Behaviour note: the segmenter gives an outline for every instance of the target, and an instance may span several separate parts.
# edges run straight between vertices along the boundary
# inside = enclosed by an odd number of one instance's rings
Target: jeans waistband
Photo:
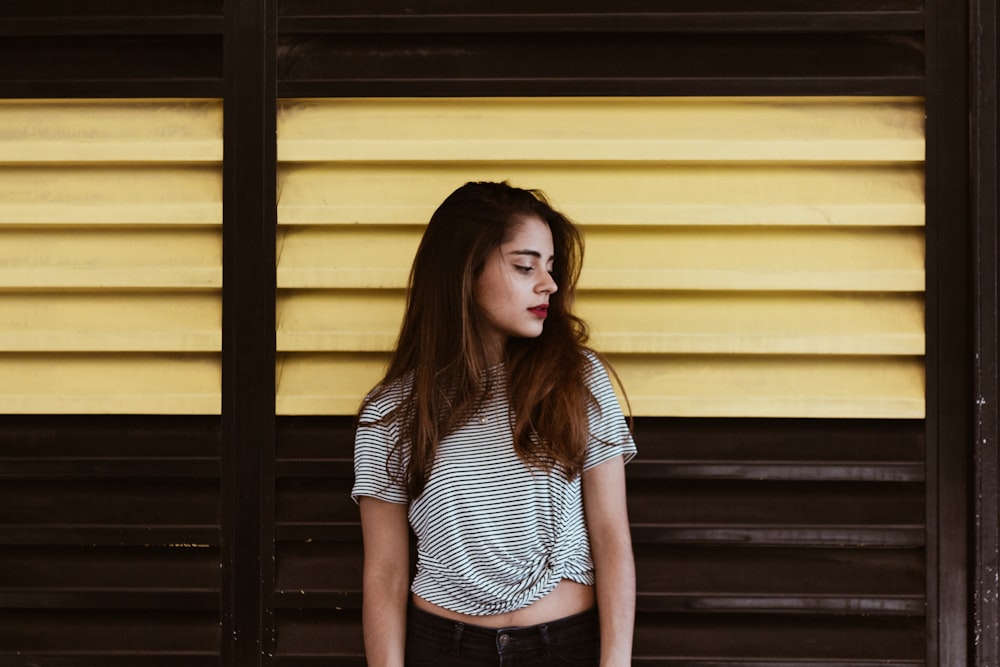
[[[495,628],[466,623],[443,617],[419,608],[411,603],[409,607],[410,623],[429,629],[433,628],[450,631],[460,626],[465,636],[477,636],[493,639],[503,634],[514,639],[533,637],[545,633],[551,636],[555,633],[571,632],[575,630],[592,628],[597,619],[596,607],[583,612],[544,623],[528,626],[516,626]]]
[[[582,613],[535,625],[494,628],[459,622],[417,608],[410,604],[407,625],[407,664],[433,665],[437,657],[442,659],[441,665],[463,665],[482,664],[483,659],[499,658],[499,662],[494,664],[506,665],[508,659],[519,661],[526,665],[549,665],[556,657],[596,662],[599,651],[599,620],[596,608]]]

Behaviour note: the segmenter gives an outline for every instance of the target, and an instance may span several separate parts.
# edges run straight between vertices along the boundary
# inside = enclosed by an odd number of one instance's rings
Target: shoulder
[[[591,385],[596,383],[601,384],[609,381],[609,376],[608,365],[603,355],[590,348],[583,348],[582,352],[583,360],[582,364],[583,368],[583,376],[586,382]]]
[[[358,418],[359,424],[368,424],[382,422],[394,415],[397,409],[404,401],[412,386],[412,373],[405,377],[386,383],[379,384],[366,395],[362,402]]]

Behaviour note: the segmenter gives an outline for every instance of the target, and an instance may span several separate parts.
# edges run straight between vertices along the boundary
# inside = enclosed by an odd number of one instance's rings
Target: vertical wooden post
[[[275,365],[276,102],[275,89],[275,4],[273,0],[226,0],[225,9],[223,300],[223,537],[222,664],[234,667],[248,667],[268,663],[274,649],[274,594],[273,537],[274,533]]]
[[[1000,171],[998,156],[998,49],[997,41],[1000,36],[1000,15],[993,0],[970,0],[970,35],[972,151],[972,218],[974,227],[976,316],[975,371],[975,457],[976,475],[973,489],[975,501],[974,527],[975,565],[973,619],[974,665],[984,667],[1000,664],[1000,536],[1000,428],[998,422],[1000,391],[998,384],[998,314],[998,284],[1000,277],[998,270],[998,242]]]
[[[967,3],[944,0],[929,0],[926,9],[926,106],[927,124],[926,213],[927,217],[926,302],[927,460],[927,667],[963,667],[969,663],[969,503],[968,490],[973,433],[972,360],[973,305],[971,271],[971,231],[969,203],[969,105],[967,60],[968,34]]]

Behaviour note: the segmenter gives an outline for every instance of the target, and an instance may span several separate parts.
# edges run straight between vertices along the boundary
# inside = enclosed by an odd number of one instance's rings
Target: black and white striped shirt
[[[417,568],[411,592],[438,606],[468,615],[493,615],[521,609],[549,594],[563,578],[587,585],[594,584],[594,574],[583,510],[580,475],[570,481],[557,469],[547,473],[527,467],[514,451],[509,403],[500,391],[471,421],[442,440],[423,493],[408,506],[408,517],[417,539]],[[369,496],[395,503],[408,503],[405,486],[390,479],[386,466],[399,434],[393,421],[380,421],[393,409],[403,393],[402,388],[368,404],[361,413],[355,443],[355,481],[351,497]],[[598,403],[589,410],[591,438],[584,465],[585,470],[618,456],[630,461],[637,451],[603,365],[593,355],[590,387]]]

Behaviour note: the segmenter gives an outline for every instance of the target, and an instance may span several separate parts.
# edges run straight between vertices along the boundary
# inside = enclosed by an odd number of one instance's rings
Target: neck
[[[494,366],[504,361],[507,340],[505,336],[496,336],[484,341],[483,352],[484,350],[484,358],[488,366]]]

